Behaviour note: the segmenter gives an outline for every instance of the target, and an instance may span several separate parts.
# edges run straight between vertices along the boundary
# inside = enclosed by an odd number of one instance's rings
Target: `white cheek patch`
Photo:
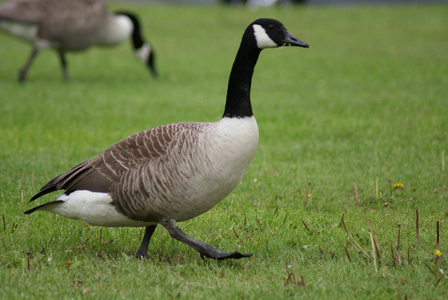
[[[257,24],[255,24],[254,26],[253,24],[255,38],[257,43],[257,47],[261,49],[268,48],[274,48],[279,47],[268,35],[263,27]]]
[[[143,63],[146,63],[148,58],[151,51],[151,49],[149,45],[145,43],[143,46],[135,51],[136,54]]]

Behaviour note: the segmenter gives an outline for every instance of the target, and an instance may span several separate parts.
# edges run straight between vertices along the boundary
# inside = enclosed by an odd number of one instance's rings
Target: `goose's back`
[[[100,31],[109,14],[104,2],[100,0],[24,0],[18,1],[6,2],[0,6],[0,19],[37,26],[37,35],[39,39],[51,41],[53,46],[65,50],[80,50],[95,44],[97,39],[96,33]]]

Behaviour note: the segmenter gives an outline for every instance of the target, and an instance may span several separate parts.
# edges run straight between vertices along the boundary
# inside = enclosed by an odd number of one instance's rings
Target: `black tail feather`
[[[52,187],[50,187],[42,190],[31,198],[29,202],[31,202],[42,196],[55,191],[58,189],[54,186]]]
[[[30,203],[31,202],[42,196],[55,191],[58,190],[54,182],[59,176],[55,178],[54,178],[51,180],[41,188],[39,192],[30,199]]]
[[[38,206],[24,212],[24,214],[30,214],[36,211],[37,210],[38,210],[45,206],[59,203],[63,203],[65,201],[61,200],[54,200],[56,201],[49,202]]]

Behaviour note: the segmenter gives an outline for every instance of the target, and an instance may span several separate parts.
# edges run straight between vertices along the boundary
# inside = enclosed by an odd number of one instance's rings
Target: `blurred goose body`
[[[18,0],[4,3],[0,5],[0,29],[12,35],[30,42],[33,46],[30,56],[19,74],[19,81],[26,81],[28,71],[34,59],[40,50],[48,48],[55,49],[59,56],[63,73],[64,79],[68,80],[67,65],[65,53],[71,51],[78,51],[86,49],[92,46],[112,46],[118,44],[131,37],[134,50],[138,58],[149,68],[153,75],[157,75],[154,52],[151,46],[143,40],[139,19],[134,14],[127,12],[121,12],[111,13],[102,0]]]

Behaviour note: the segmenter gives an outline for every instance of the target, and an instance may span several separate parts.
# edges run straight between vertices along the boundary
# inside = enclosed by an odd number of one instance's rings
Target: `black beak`
[[[147,65],[149,68],[154,78],[158,77],[158,73],[155,64],[155,54],[153,50],[150,54],[149,59],[148,57]]]
[[[284,40],[284,45],[287,46],[296,46],[300,47],[309,48],[309,44],[305,42],[300,40],[290,33],[288,32],[285,33],[287,34]]]

